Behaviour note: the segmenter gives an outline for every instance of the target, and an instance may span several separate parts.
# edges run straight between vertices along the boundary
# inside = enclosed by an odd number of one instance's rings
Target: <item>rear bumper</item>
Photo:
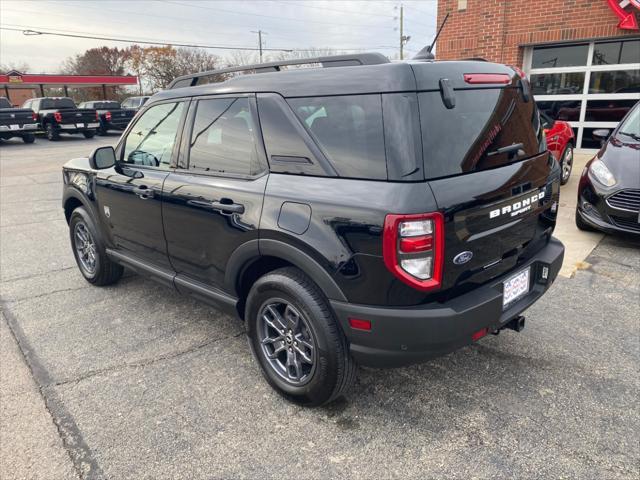
[[[404,308],[390,308],[360,305],[331,301],[335,313],[349,341],[351,353],[360,364],[375,367],[395,367],[415,363],[446,354],[472,343],[472,334],[486,328],[493,331],[505,325],[539,299],[554,281],[562,264],[565,246],[558,240],[552,237],[548,244],[526,263],[487,284],[447,302]],[[502,282],[519,271],[531,267],[531,283],[529,293],[504,311],[502,305]],[[348,323],[349,317],[370,320],[372,325],[371,331],[353,330]],[[542,279],[542,270],[547,267],[547,280]]]
[[[34,124],[29,124],[17,125],[17,128],[10,128],[12,126],[0,125],[0,133],[9,133],[13,134],[26,133],[31,133],[35,132],[38,128],[38,123],[32,123]]]
[[[82,132],[88,130],[94,130],[100,126],[99,122],[92,122],[90,123],[84,123],[79,128],[78,124],[58,124],[58,128],[63,131],[67,131]]]

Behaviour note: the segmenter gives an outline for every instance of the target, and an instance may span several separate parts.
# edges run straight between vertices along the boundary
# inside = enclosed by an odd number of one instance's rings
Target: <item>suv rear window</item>
[[[12,108],[12,104],[10,103],[6,97],[0,97],[0,108]]]
[[[518,88],[511,87],[497,89],[467,89],[455,91],[455,108],[447,109],[443,103],[440,92],[426,92],[418,94],[422,133],[425,176],[429,179],[482,170],[497,167],[535,155],[539,152],[540,120],[534,101],[525,102]],[[523,144],[519,156],[509,153],[495,153],[497,149],[514,144]]]
[[[381,95],[364,95],[321,97],[289,98],[287,101],[298,117],[316,140],[340,176],[356,178],[387,179],[383,125]]]

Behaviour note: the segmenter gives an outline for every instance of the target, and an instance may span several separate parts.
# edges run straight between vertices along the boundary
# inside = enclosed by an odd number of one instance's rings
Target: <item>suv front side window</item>
[[[232,98],[206,99],[198,102],[190,143],[189,162],[189,169],[198,172],[205,172],[246,175],[253,175],[259,172],[260,168],[255,135],[256,131],[248,97]]]
[[[126,164],[153,167],[164,169],[169,169],[171,162],[171,158],[184,108],[184,101],[175,103],[166,103],[153,106],[143,113],[130,131],[125,141],[121,161]]]

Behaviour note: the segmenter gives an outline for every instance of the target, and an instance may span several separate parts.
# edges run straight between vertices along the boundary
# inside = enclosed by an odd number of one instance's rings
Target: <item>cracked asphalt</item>
[[[75,267],[61,205],[61,165],[70,157],[87,155],[96,145],[116,143],[117,136],[90,140],[68,137],[54,144],[39,138],[34,146],[11,141],[0,146],[0,470],[0,478],[70,479],[339,478],[506,478],[637,479],[640,475],[640,324],[640,244],[629,239],[606,236],[572,278],[559,278],[545,297],[526,312],[527,326],[521,334],[506,332],[429,363],[396,370],[360,369],[357,384],[349,396],[325,408],[303,409],[288,403],[268,388],[253,361],[240,322],[148,280],[129,274],[115,286],[96,289],[85,282]]]

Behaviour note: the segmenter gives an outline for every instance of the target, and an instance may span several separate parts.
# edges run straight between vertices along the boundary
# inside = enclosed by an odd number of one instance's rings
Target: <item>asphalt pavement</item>
[[[0,478],[89,478],[129,479],[282,478],[414,478],[637,479],[640,475],[640,314],[640,243],[605,235],[572,278],[559,277],[548,293],[525,313],[528,324],[522,333],[506,332],[426,364],[391,370],[360,369],[357,383],[348,396],[325,408],[305,409],[289,404],[267,386],[250,354],[241,322],[131,273],[116,285],[100,289],[87,284],[76,269],[60,202],[62,189],[61,166],[71,157],[85,156],[96,146],[116,143],[118,136],[91,139],[66,137],[53,144],[41,138],[32,146],[13,140],[0,145]]]

